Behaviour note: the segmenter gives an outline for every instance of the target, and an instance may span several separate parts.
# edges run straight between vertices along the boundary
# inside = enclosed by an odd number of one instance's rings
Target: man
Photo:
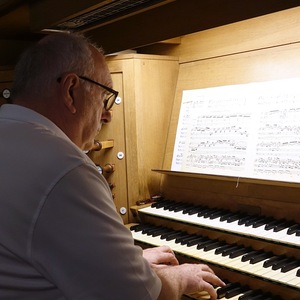
[[[170,247],[160,247],[145,251],[135,246],[129,230],[125,228],[120,217],[115,210],[109,187],[92,162],[82,151],[90,149],[94,139],[102,124],[111,121],[110,109],[117,94],[112,88],[112,81],[102,51],[79,35],[62,33],[47,36],[24,54],[15,68],[15,79],[12,94],[12,104],[3,105],[0,109],[0,165],[0,188],[1,192],[0,207],[0,299],[28,299],[32,300],[85,299],[141,300],[156,299],[179,299],[182,294],[204,290],[208,291],[212,299],[217,299],[213,285],[224,285],[208,266],[199,264],[187,264],[179,265]]]

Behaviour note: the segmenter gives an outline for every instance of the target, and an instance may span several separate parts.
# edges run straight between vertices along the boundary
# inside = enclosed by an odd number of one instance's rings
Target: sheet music
[[[209,88],[183,91],[182,99],[171,170],[216,175],[263,179],[296,182],[300,182],[300,78],[280,80]]]

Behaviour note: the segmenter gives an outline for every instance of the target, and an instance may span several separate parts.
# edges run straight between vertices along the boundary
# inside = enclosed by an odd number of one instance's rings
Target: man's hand
[[[170,247],[168,246],[160,246],[158,247],[151,248],[145,249],[143,251],[143,257],[148,261],[150,265],[157,267],[163,267],[166,265],[177,265],[179,264],[177,258],[176,258],[174,253]]]
[[[158,299],[159,300],[179,299],[183,294],[188,294],[197,293],[202,291],[206,291],[210,296],[211,300],[217,300],[217,294],[214,286],[225,286],[225,284],[220,278],[216,276],[212,269],[208,266],[204,264],[182,264],[177,266],[166,266],[163,268],[154,268],[157,274],[160,278],[162,282],[162,289]]]

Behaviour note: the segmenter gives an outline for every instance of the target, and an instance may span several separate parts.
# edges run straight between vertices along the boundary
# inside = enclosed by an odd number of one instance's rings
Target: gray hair
[[[15,68],[14,75],[14,81],[12,89],[12,100],[23,95],[34,97],[40,97],[45,93],[50,94],[53,86],[57,80],[63,73],[73,72],[79,75],[90,77],[95,71],[94,62],[90,46],[94,47],[103,54],[103,50],[92,44],[87,38],[80,34],[56,33],[43,38],[35,45],[24,52]]]

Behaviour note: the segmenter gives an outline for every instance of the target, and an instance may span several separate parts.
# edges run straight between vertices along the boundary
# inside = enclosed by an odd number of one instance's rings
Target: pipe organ
[[[170,68],[174,77],[170,75],[158,78],[168,81],[157,90],[158,81],[152,84],[153,77],[149,67],[150,80],[143,72],[149,63],[147,56],[138,54],[109,58],[108,62],[114,77],[121,67],[131,71],[140,78],[131,88],[139,95],[150,95],[154,90],[157,97],[138,99],[133,92],[124,92],[125,125],[127,165],[128,189],[133,184],[135,191],[131,191],[127,199],[129,214],[126,224],[131,231],[136,243],[143,246],[168,245],[176,252],[181,262],[202,262],[210,265],[219,276],[228,283],[226,287],[217,290],[220,299],[230,299],[293,300],[300,299],[300,226],[299,203],[300,190],[298,182],[287,182],[282,178],[271,180],[210,175],[205,173],[172,171],[172,161],[183,91],[300,77],[300,46],[297,35],[300,26],[292,22],[300,9],[296,9],[233,24],[185,36],[181,40],[181,44],[174,47],[147,46],[143,50],[155,54],[165,54],[158,57],[156,68]],[[205,292],[192,295],[186,295],[184,299],[207,299]],[[274,30],[274,22],[286,34],[267,35]],[[268,38],[260,39],[262,30]],[[126,84],[124,71],[122,84]],[[133,118],[129,121],[130,112]],[[175,93],[170,92],[174,87]],[[155,61],[155,56],[150,55]]]
[[[184,91],[300,77],[299,7],[179,37],[175,42],[150,45],[139,48],[139,54],[128,54],[109,56],[107,60],[115,88],[120,93],[112,112],[113,116],[111,124],[104,124],[92,150],[88,153],[110,185],[117,210],[138,244],[143,246],[168,245],[176,252],[181,262],[202,262],[210,265],[219,276],[229,284],[217,290],[220,299],[259,300],[300,300],[300,186],[298,182],[287,182],[278,177],[278,181],[221,176],[175,171],[171,167],[182,96]],[[12,67],[2,67],[0,71],[1,104],[7,103],[13,76]],[[185,299],[207,299],[205,292],[192,295],[185,295]],[[299,134],[295,134],[295,143],[300,143]],[[298,130],[297,119],[293,125]],[[295,102],[300,103],[297,95]]]
[[[278,180],[264,180],[256,178],[239,178],[201,173],[172,170],[172,161],[182,98],[184,91],[300,77],[300,24],[299,19],[300,7],[294,8],[178,37],[175,42],[158,43],[139,47],[139,54],[134,53],[108,56],[107,60],[114,84],[114,88],[120,92],[112,111],[112,123],[103,125],[93,148],[88,154],[110,185],[117,210],[138,244],[144,247],[163,245],[170,245],[181,262],[202,262],[210,265],[217,275],[227,282],[226,287],[217,289],[219,299],[242,300],[300,300],[300,182],[287,182],[279,176]],[[11,67],[1,67],[0,73],[1,104],[8,102],[7,96],[12,83],[13,71]],[[184,299],[209,299],[206,293],[197,293],[193,295],[185,295]],[[300,143],[300,124],[297,119],[295,123],[295,143]],[[299,95],[295,98],[296,108],[300,110],[300,100]],[[237,101],[237,106],[244,104]]]

